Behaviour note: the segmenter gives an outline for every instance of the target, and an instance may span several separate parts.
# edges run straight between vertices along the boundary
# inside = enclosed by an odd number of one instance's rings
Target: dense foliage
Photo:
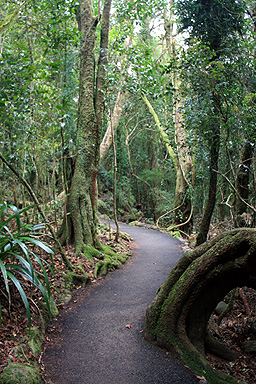
[[[115,109],[118,105],[118,94],[122,95],[115,131],[117,166],[117,207],[119,216],[129,221],[141,219],[154,223],[163,215],[159,222],[161,226],[182,222],[189,217],[181,209],[171,212],[177,204],[177,191],[179,180],[177,173],[177,161],[182,164],[181,153],[185,146],[190,158],[190,170],[185,178],[188,184],[180,196],[181,201],[188,198],[191,203],[196,224],[204,210],[209,180],[210,152],[212,137],[212,128],[217,118],[220,125],[219,171],[215,217],[222,220],[229,219],[236,225],[235,206],[239,196],[237,189],[237,172],[242,163],[241,159],[244,143],[249,141],[254,150],[255,138],[255,68],[253,4],[249,1],[168,1],[151,1],[146,2],[132,1],[115,1],[112,7],[108,63],[104,97],[103,137],[111,121],[115,124]],[[32,187],[50,220],[58,226],[63,215],[64,193],[68,193],[76,156],[76,127],[79,77],[79,33],[75,18],[77,7],[76,1],[56,0],[35,2],[31,0],[26,2],[13,19],[1,33],[0,46],[0,85],[1,153],[20,173]],[[112,216],[113,171],[114,157],[111,146],[100,166],[98,176],[101,212]],[[2,199],[7,199],[17,205],[21,202],[25,207],[31,199],[24,186],[16,182],[10,169],[1,162],[0,169],[0,186]],[[246,203],[255,207],[255,160],[252,149],[252,162],[248,171],[250,175]],[[15,14],[17,2],[3,3],[1,18]],[[147,97],[168,139],[168,143],[159,129],[154,117],[143,100],[143,94]],[[179,146],[180,136],[175,125],[175,114],[183,115],[181,119],[183,143]],[[256,212],[247,206],[245,211],[251,226]],[[98,39],[95,51],[96,63],[100,52]],[[99,12],[98,2],[94,1],[95,15]],[[170,157],[170,146],[174,156]]]

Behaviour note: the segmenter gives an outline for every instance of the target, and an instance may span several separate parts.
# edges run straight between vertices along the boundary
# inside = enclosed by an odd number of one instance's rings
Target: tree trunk
[[[215,120],[215,125],[213,128],[213,132],[211,145],[210,150],[210,174],[208,196],[207,201],[205,209],[201,223],[199,233],[196,240],[196,246],[197,246],[203,243],[207,240],[207,236],[212,216],[215,206],[217,190],[217,180],[218,162],[220,143],[220,126],[217,116]]]
[[[163,141],[165,145],[171,160],[172,160],[176,173],[175,205],[175,206],[180,208],[176,210],[175,217],[175,227],[179,226],[180,230],[189,231],[191,227],[188,219],[191,212],[191,199],[188,193],[189,184],[188,181],[191,172],[192,162],[187,144],[186,144],[184,128],[181,122],[181,114],[177,106],[175,113],[175,121],[176,143],[178,156],[174,151],[171,145],[167,134],[163,128],[157,115],[154,109],[144,93],[142,99],[148,107],[148,108],[154,119]]]
[[[254,149],[253,143],[247,141],[244,145],[242,153],[242,158],[237,170],[236,188],[239,196],[240,197],[236,196],[235,205],[235,211],[236,217],[235,219],[237,227],[246,227],[250,226],[249,216],[247,213],[247,207],[246,202],[248,202],[249,194],[250,169],[251,166]],[[241,197],[242,199],[238,198]]]
[[[192,160],[187,142],[186,132],[184,127],[182,123],[183,119],[182,114],[180,110],[182,105],[180,101],[177,101],[175,107],[174,115],[175,131],[175,138],[177,150],[179,166],[176,176],[175,204],[175,207],[181,207],[175,211],[175,224],[183,231],[189,234],[192,230],[193,225],[192,216],[192,201],[191,197],[192,189]],[[176,99],[178,96],[178,90],[176,90]]]
[[[175,210],[175,225],[181,230],[190,233],[193,226],[192,215],[193,211],[191,195],[192,191],[192,160],[187,141],[187,137],[181,110],[182,106],[182,97],[179,90],[179,82],[177,78],[177,73],[174,67],[171,73],[171,81],[174,93],[173,98],[173,118],[175,130],[175,140],[177,152],[178,166],[176,174],[175,205],[175,207],[180,207]],[[173,60],[177,62],[176,54],[175,52],[176,44],[173,32],[174,14],[173,9],[174,7],[173,0],[170,0],[170,13],[168,18],[165,10],[164,18],[165,38],[169,59]]]
[[[105,133],[101,143],[100,146],[100,161],[101,163],[104,159],[112,143],[112,134],[111,129],[113,126],[114,135],[116,131],[122,114],[122,112],[123,106],[126,98],[126,94],[120,89],[118,92],[117,97],[113,111],[112,120],[112,122],[109,122],[108,127]],[[122,87],[122,82],[121,85]]]
[[[223,299],[228,292],[237,287],[247,286],[256,289],[256,229],[237,229],[223,234],[185,254],[171,272],[152,303],[147,309],[146,317],[145,336],[147,340],[153,341],[159,346],[173,352],[198,375],[204,376],[209,383],[237,383],[233,379],[213,370],[204,356],[208,321],[217,304]]]
[[[77,153],[73,178],[72,179],[69,198],[67,204],[68,211],[70,214],[70,219],[68,219],[68,229],[64,218],[61,237],[63,243],[68,240],[74,243],[77,254],[82,252],[84,245],[88,245],[97,246],[98,242],[96,234],[96,227],[97,225],[95,203],[96,183],[97,171],[99,160],[99,153],[103,111],[104,103],[104,77],[106,69],[109,23],[109,19],[111,4],[111,0],[105,0],[102,20],[100,53],[97,73],[97,77],[95,80],[95,63],[94,54],[96,38],[96,29],[99,21],[99,17],[95,17],[91,0],[80,0],[80,5],[77,14],[78,27],[82,37],[81,46],[79,96],[77,131]]]

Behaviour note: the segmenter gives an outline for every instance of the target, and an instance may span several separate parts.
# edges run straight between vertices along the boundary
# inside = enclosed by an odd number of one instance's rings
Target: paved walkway
[[[164,352],[144,340],[143,335],[143,330],[145,319],[145,309],[152,301],[160,285],[164,282],[170,271],[181,255],[182,251],[180,242],[163,233],[146,229],[132,227],[121,224],[119,229],[130,234],[136,243],[135,254],[127,264],[110,274],[98,284],[85,288],[85,296],[75,304],[71,305],[71,309],[63,312],[54,323],[59,331],[59,335],[53,345],[49,345],[43,357],[43,361],[48,375],[47,383],[62,384],[175,384],[193,384],[199,382],[194,376]]]

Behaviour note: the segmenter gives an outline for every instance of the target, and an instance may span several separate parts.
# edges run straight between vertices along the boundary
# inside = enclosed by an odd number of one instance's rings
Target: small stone
[[[222,315],[220,314],[225,311],[228,306],[224,301],[220,301],[216,307],[215,309],[215,313],[218,315]]]
[[[72,299],[72,295],[70,294],[64,294],[66,295],[61,295],[60,299],[61,303],[63,303],[65,305],[69,304],[69,303]]]

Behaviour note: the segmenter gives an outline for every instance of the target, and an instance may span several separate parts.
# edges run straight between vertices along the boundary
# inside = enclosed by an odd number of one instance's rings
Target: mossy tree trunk
[[[91,0],[80,0],[80,4],[77,13],[77,19],[79,30],[81,34],[79,100],[77,130],[77,153],[74,172],[72,179],[69,198],[67,204],[68,220],[64,219],[60,234],[62,243],[69,242],[75,244],[76,252],[79,253],[83,250],[84,245],[90,245],[97,246],[96,227],[97,225],[95,203],[96,195],[96,182],[99,159],[99,153],[102,124],[102,119],[104,104],[104,78],[106,69],[110,12],[111,4],[111,0],[105,0],[101,28],[101,34],[100,53],[97,70],[97,74],[95,79],[95,53],[96,31],[100,19],[99,15],[94,15],[93,5]]]
[[[236,383],[233,379],[213,370],[204,356],[208,321],[217,304],[224,298],[226,294],[234,288],[246,286],[256,289],[256,229],[238,229],[223,234],[185,254],[176,265],[159,291],[153,302],[147,309],[146,317],[145,338],[154,342],[159,346],[173,352],[181,358],[183,362],[199,375],[204,376],[209,383]]]

